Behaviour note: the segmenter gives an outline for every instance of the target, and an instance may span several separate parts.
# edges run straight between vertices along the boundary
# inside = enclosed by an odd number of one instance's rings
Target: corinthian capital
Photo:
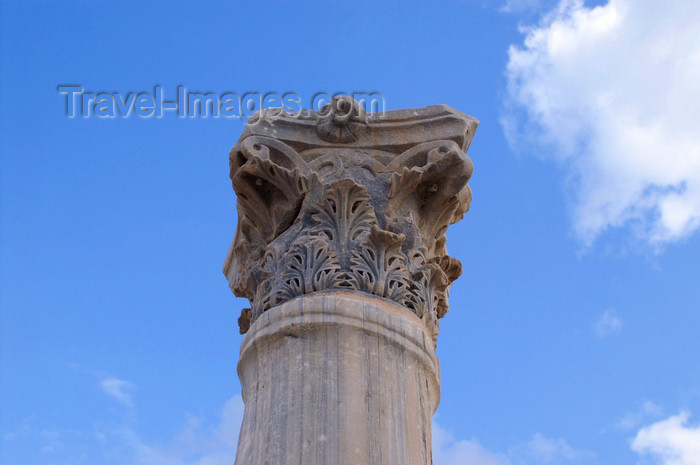
[[[280,112],[264,111],[251,119],[230,154],[230,174],[236,195],[239,219],[235,236],[223,268],[234,294],[251,300],[251,309],[245,309],[239,321],[242,333],[266,310],[302,295],[340,290],[360,292],[393,301],[416,313],[436,339],[439,327],[438,320],[448,311],[447,294],[449,286],[461,273],[461,262],[447,255],[445,233],[448,225],[460,220],[469,207],[472,194],[467,184],[472,172],[472,164],[466,153],[478,124],[477,120],[443,105],[386,112],[380,117],[369,118],[355,100],[342,96],[319,112],[309,111],[293,116]]]

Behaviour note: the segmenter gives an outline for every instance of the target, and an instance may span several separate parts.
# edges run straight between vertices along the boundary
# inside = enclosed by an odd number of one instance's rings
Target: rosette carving
[[[316,130],[319,137],[325,141],[342,144],[354,142],[358,140],[365,131],[366,123],[366,118],[364,108],[357,102],[347,96],[343,96],[332,100],[334,101],[327,105],[319,112],[319,119]]]
[[[472,193],[467,185],[473,166],[465,154],[477,125],[476,120],[443,106],[386,113],[385,118],[368,126],[357,102],[347,107],[349,100],[337,99],[324,113],[304,112],[299,119],[279,113],[261,116],[251,120],[230,155],[231,179],[238,198],[238,226],[224,269],[234,294],[250,299],[252,308],[243,310],[239,323],[243,333],[267,309],[303,295],[337,290],[356,291],[393,301],[413,311],[437,337],[440,318],[448,311],[447,295],[449,286],[461,274],[461,265],[457,259],[448,256],[445,247],[445,231],[449,225],[459,220],[469,208]]]

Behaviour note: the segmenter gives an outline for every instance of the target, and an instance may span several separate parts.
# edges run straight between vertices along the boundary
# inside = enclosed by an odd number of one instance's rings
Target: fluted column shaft
[[[431,338],[413,313],[381,299],[340,293],[302,297],[269,310],[256,320],[242,343],[239,371],[246,408],[239,443],[236,465],[274,464],[279,465],[363,465],[374,464],[431,465],[431,440],[430,421],[439,401],[439,367]]]

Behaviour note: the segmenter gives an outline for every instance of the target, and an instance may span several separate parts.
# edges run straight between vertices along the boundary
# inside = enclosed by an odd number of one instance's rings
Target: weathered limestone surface
[[[260,464],[301,465],[363,465],[376,464],[431,465],[431,419],[439,401],[439,367],[431,339],[418,317],[395,304],[379,299],[343,292],[327,295],[315,295],[290,301],[266,311],[255,323],[242,343],[239,370],[246,410],[240,437],[236,465]]]
[[[343,96],[320,112],[307,111],[298,116],[266,111],[251,119],[230,155],[230,174],[238,199],[238,227],[223,269],[236,296],[249,298],[251,305],[238,319],[243,339],[239,369],[246,409],[235,465],[430,465],[430,420],[439,400],[439,367],[434,351],[440,319],[448,310],[448,287],[461,273],[461,262],[447,255],[445,233],[448,225],[460,220],[468,209],[472,195],[467,183],[473,169],[466,152],[479,122],[444,105],[388,112],[372,118],[352,99]]]

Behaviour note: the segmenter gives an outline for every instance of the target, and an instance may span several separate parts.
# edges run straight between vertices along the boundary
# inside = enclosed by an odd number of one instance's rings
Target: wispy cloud
[[[609,336],[619,332],[622,328],[623,322],[616,314],[614,310],[606,310],[596,321],[593,328],[596,335],[601,338]]]
[[[103,379],[98,383],[103,392],[105,393],[121,404],[129,408],[133,408],[134,404],[132,399],[131,392],[136,387],[131,382],[113,377],[108,377]]]
[[[507,13],[515,13],[538,8],[540,6],[541,0],[508,0],[498,9],[501,11]]]
[[[576,463],[587,463],[596,456],[592,452],[576,449],[569,445],[563,438],[550,438],[540,433],[536,433],[529,441],[513,446],[506,452],[491,451],[483,447],[477,439],[457,440],[450,431],[433,421],[433,464],[438,465],[537,465]]]
[[[691,414],[687,412],[681,412],[680,414],[652,424],[641,429],[631,443],[632,450],[643,456],[647,456],[653,459],[655,464],[662,465],[700,465],[700,425],[692,426],[687,424]]]
[[[637,411],[626,415],[616,423],[616,427],[621,430],[630,430],[640,425],[643,421],[653,417],[657,417],[661,415],[661,408],[652,402],[650,401],[645,401]]]
[[[30,416],[23,419],[19,427],[3,434],[2,439],[5,443],[0,445],[0,449],[12,457],[10,450],[14,449],[25,450],[32,450],[38,459],[37,464],[48,463],[52,465],[77,465],[81,463],[72,452],[74,445],[85,440],[85,434],[81,431],[68,428],[58,428],[44,424],[34,416]],[[0,453],[0,457],[7,457]]]
[[[433,436],[433,464],[438,465],[507,465],[509,461],[506,455],[487,451],[477,440],[455,440],[453,434],[433,421],[432,438]]]
[[[119,461],[136,465],[233,465],[235,458],[239,432],[243,416],[244,407],[241,395],[235,395],[226,402],[221,412],[218,423],[208,424],[196,416],[188,415],[186,426],[172,439],[164,443],[155,443],[144,439],[132,425],[122,424],[99,431],[100,450],[103,455],[109,451],[119,450]]]
[[[225,403],[217,422],[209,423],[190,415],[185,426],[169,440],[160,443],[145,438],[131,420],[112,422],[104,418],[96,420],[94,429],[90,431],[78,431],[62,428],[49,427],[34,419],[27,419],[16,432],[6,434],[3,440],[8,442],[4,445],[25,453],[31,449],[36,465],[125,465],[234,465],[238,436],[243,414],[243,403],[240,395],[235,395]]]
[[[596,456],[590,452],[575,449],[568,444],[564,439],[558,438],[549,438],[540,433],[536,433],[531,440],[526,443],[512,448],[509,454],[513,461],[514,465],[526,464],[530,465],[559,464],[567,462],[571,462],[586,461]]]
[[[528,144],[537,153],[560,162],[568,178],[575,233],[585,245],[590,245],[604,232],[614,228],[623,228],[658,252],[665,244],[685,238],[700,227],[700,126],[700,38],[696,26],[700,19],[700,1],[666,2],[660,15],[658,2],[651,0],[610,0],[602,6],[587,7],[582,0],[560,0],[559,5],[536,26],[524,28],[524,45],[510,47],[507,69],[508,91],[502,118],[504,129],[512,147],[518,151]]]

